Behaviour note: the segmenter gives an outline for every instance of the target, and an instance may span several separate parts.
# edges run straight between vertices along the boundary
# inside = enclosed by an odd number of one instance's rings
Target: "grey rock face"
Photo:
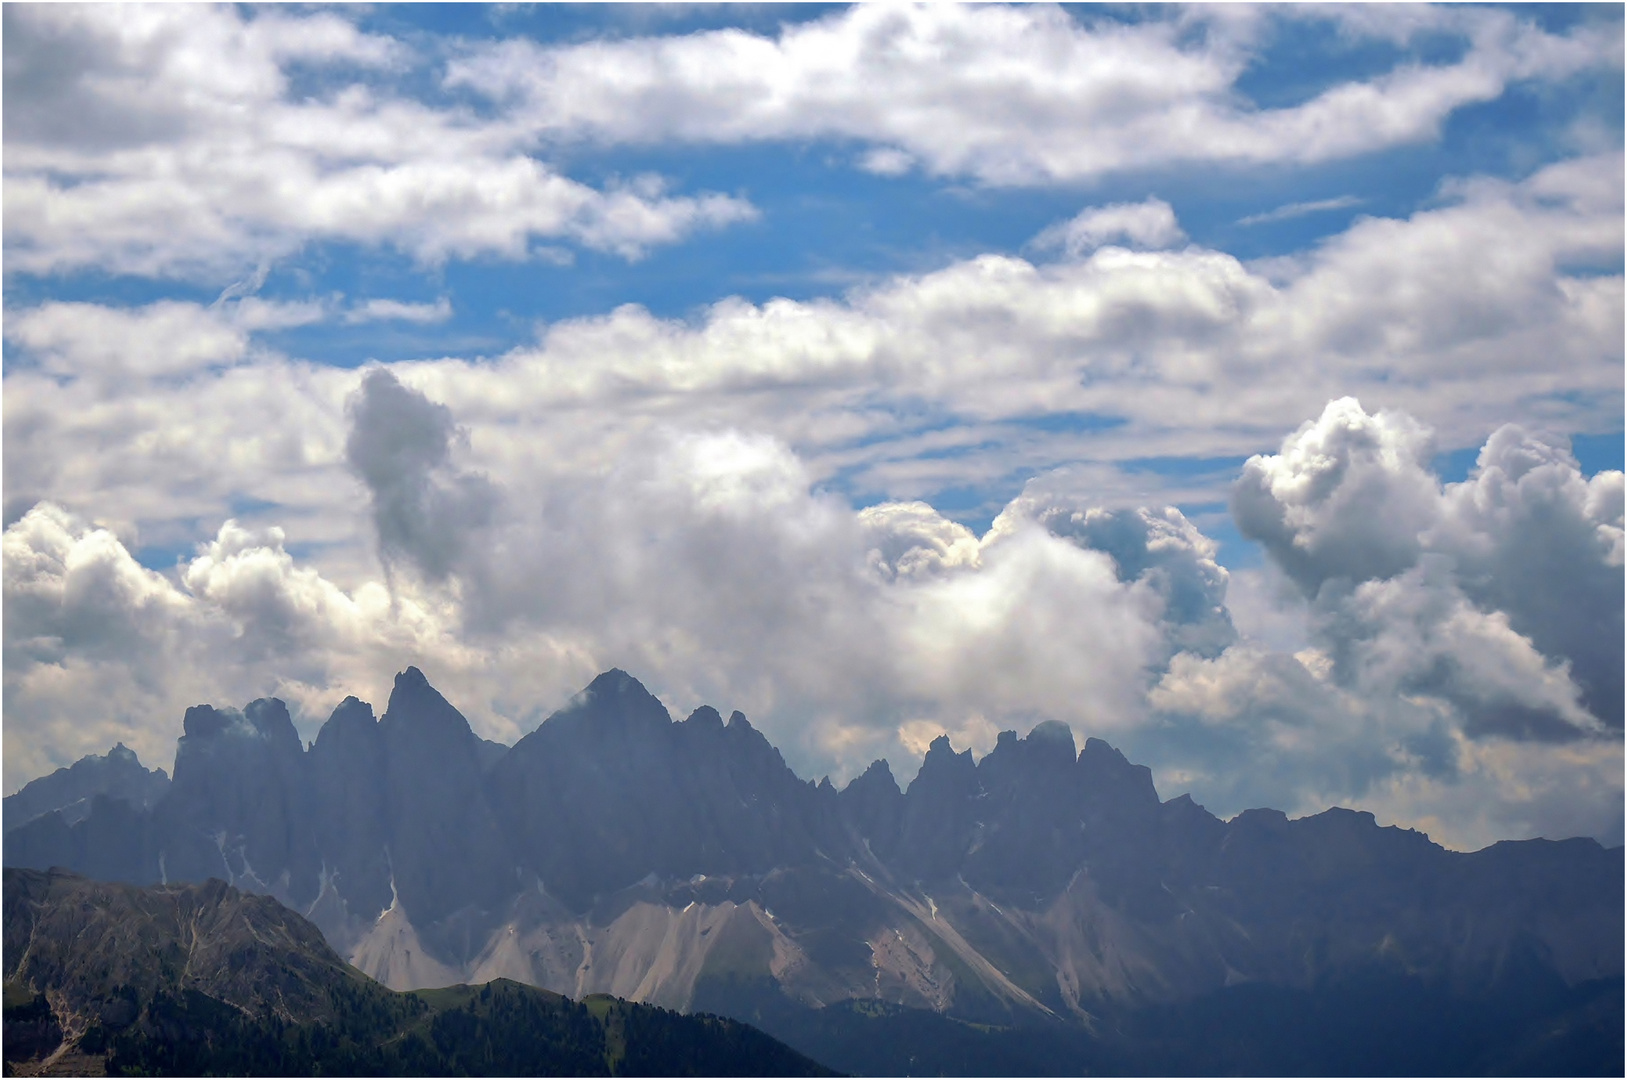
[[[1299,820],[1261,809],[1221,822],[1185,796],[1160,802],[1149,771],[1094,737],[1077,750],[1067,726],[1043,722],[1024,738],[1006,731],[981,762],[938,738],[904,792],[881,761],[841,790],[800,780],[744,716],[702,707],[680,722],[626,672],[607,671],[511,749],[485,742],[415,668],[400,674],[383,718],[352,697],[341,704],[306,751],[280,701],[258,700],[240,711],[202,706],[187,711],[173,785],[149,808],[99,794],[79,821],[53,809],[5,833],[7,865],[67,867],[91,876],[140,883],[218,878],[275,896],[308,915],[352,962],[400,987],[510,977],[574,995],[603,991],[683,1009],[719,980],[761,979],[804,1004],[870,997],[1000,1023],[1022,1014],[1082,1019],[1104,1001],[1176,1001],[1246,980],[1302,987],[1374,966],[1421,973],[1469,993],[1536,973],[1566,983],[1622,974],[1623,853],[1586,840],[1501,844],[1474,854],[1445,851],[1415,831],[1379,827],[1370,815],[1337,809]]]
[[[301,907],[315,898],[320,862],[311,831],[311,807],[303,748],[284,703],[276,699],[257,699],[240,711],[199,705],[187,710],[176,758],[176,777],[169,793],[153,809],[153,835],[161,879],[198,882],[214,876],[265,892],[280,889]]]
[[[687,878],[697,874],[759,873],[809,860],[817,845],[816,789],[798,779],[767,740],[736,712],[725,725],[717,711],[705,707],[676,725],[660,703],[625,672],[614,670],[596,678],[570,705],[547,719],[494,766],[490,778],[491,801],[507,828],[513,855],[522,872],[539,879],[552,894],[577,907],[648,877]]]
[[[397,677],[388,708],[377,724],[383,759],[383,803],[388,833],[389,861],[400,901],[420,919],[432,925],[461,911],[478,921],[513,893],[514,874],[484,791],[481,742],[464,719],[429,683],[417,668],[409,668]]]

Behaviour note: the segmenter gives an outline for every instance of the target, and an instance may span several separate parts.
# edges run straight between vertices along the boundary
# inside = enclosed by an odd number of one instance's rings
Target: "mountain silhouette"
[[[1077,747],[1066,725],[1042,722],[1024,737],[1006,731],[980,761],[940,736],[905,790],[879,760],[844,788],[802,780],[744,716],[702,707],[678,723],[633,676],[607,671],[510,749],[494,751],[414,667],[398,676],[384,715],[347,698],[304,750],[281,701],[188,710],[170,787],[149,806],[103,797],[82,818],[54,808],[5,831],[5,863],[140,884],[216,879],[271,896],[311,919],[346,961],[397,990],[508,979],[579,998],[598,992],[681,1010],[708,1007],[793,1032],[811,1010],[849,1005],[931,1013],[948,1022],[1100,1033],[1107,1018],[1150,1017],[1259,993],[1311,994],[1398,977],[1445,1002],[1509,1000],[1540,984],[1547,1010],[1574,988],[1622,984],[1623,852],[1588,839],[1507,841],[1476,852],[1448,851],[1414,830],[1379,826],[1371,814],[1336,808],[1298,820],[1261,808],[1223,822],[1185,796],[1161,801],[1149,771],[1096,737]]]

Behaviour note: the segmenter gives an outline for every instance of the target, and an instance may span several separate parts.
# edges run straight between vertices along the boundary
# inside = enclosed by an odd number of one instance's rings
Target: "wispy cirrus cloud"
[[[1249,215],[1239,219],[1237,224],[1247,226],[1270,223],[1331,211],[1351,208],[1362,204],[1364,200],[1355,196],[1341,196],[1332,198],[1287,204],[1262,213]]]

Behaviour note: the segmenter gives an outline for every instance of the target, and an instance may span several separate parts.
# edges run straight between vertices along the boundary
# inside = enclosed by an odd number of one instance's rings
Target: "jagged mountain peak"
[[[1088,737],[1079,755],[1077,767],[1080,780],[1087,789],[1130,807],[1149,810],[1160,804],[1149,767],[1132,763],[1118,750],[1100,738]]]
[[[187,708],[183,724],[184,738],[199,742],[221,737],[257,738],[275,745],[298,747],[300,743],[286,704],[278,698],[262,698],[253,700],[242,710],[205,704]]]
[[[914,790],[918,787],[934,787],[944,783],[959,787],[975,784],[975,768],[971,750],[955,752],[947,733],[935,738],[930,744],[919,771],[906,792]]]
[[[473,741],[475,736],[465,717],[433,687],[417,667],[409,667],[396,677],[386,711],[379,721],[380,729],[387,737],[405,735],[414,740],[436,737],[458,741]]]
[[[623,735],[660,730],[672,726],[672,718],[666,707],[635,678],[619,668],[613,668],[596,677],[563,707],[548,717],[522,744],[545,729],[555,734],[581,735],[619,733]]]
[[[1010,778],[1013,773],[1030,776],[1035,768],[1061,775],[1074,766],[1076,761],[1073,732],[1067,724],[1048,720],[1036,725],[1026,738],[1019,739],[1014,731],[1003,731],[998,734],[995,748],[978,763],[978,775],[992,782]]]
[[[857,777],[850,781],[843,790],[848,790],[858,786],[866,788],[876,786],[888,788],[895,794],[902,794],[886,758],[879,758],[874,761]]]
[[[182,740],[189,739],[199,740],[221,734],[242,723],[242,714],[236,709],[229,708],[218,709],[208,703],[188,707],[184,715]]]
[[[105,755],[89,755],[72,764],[30,782],[17,792],[3,799],[7,827],[16,826],[53,811],[62,811],[67,825],[82,820],[90,811],[92,802],[98,795],[122,800],[135,807],[144,809],[154,804],[169,788],[170,778],[163,768],[149,770],[142,766],[135,752],[120,742]]]
[[[1149,771],[1097,737],[1075,754],[1071,728],[1037,723],[1024,738],[1005,731],[981,762],[940,734],[905,792],[882,758],[839,791],[799,779],[746,717],[702,705],[680,723],[631,675],[607,671],[492,764],[484,764],[466,721],[414,668],[402,673],[383,720],[353,697],[338,706],[309,754],[287,760],[254,735],[282,729],[287,709],[267,698],[236,710],[190,710],[183,775],[151,813],[101,801],[78,825],[53,814],[7,833],[7,855],[31,866],[69,865],[128,880],[177,882],[213,875],[293,902],[363,967],[418,986],[460,972],[506,973],[572,991],[620,987],[684,1006],[706,975],[739,970],[776,978],[811,1001],[875,994],[933,1009],[1066,1010],[1090,1008],[1090,996],[1143,999],[1225,985],[1233,968],[1245,979],[1300,978],[1280,929],[1291,905],[1349,956],[1367,956],[1393,935],[1402,960],[1441,970],[1493,962],[1543,905],[1586,929],[1550,934],[1554,968],[1592,979],[1619,970],[1619,954],[1580,905],[1619,886],[1620,851],[1520,849],[1459,858],[1404,830],[1380,829],[1369,813],[1337,810],[1290,823],[1281,812],[1253,811],[1224,823],[1184,797],[1160,803]],[[1429,919],[1477,919],[1472,945],[1449,944],[1412,916],[1414,880],[1433,889]],[[1374,895],[1358,919],[1336,900],[1358,886]],[[1533,880],[1517,911],[1502,901],[1503,881]],[[1554,861],[1552,873],[1528,873],[1538,855]]]
[[[617,698],[628,696],[636,699],[651,696],[640,681],[620,668],[611,668],[597,676],[590,682],[583,692],[596,698]]]
[[[1045,720],[1036,725],[1030,732],[1027,740],[1030,744],[1051,747],[1065,747],[1067,759],[1071,762],[1076,755],[1073,731],[1068,724],[1055,720]]]
[[[244,708],[244,716],[259,736],[282,752],[300,753],[302,745],[286,703],[279,698],[261,698],[251,702]]]
[[[334,710],[318,732],[314,744],[317,748],[358,737],[367,738],[376,735],[377,722],[372,705],[353,696],[347,696]]]
[[[695,725],[699,729],[721,732],[724,728],[724,723],[718,710],[708,705],[702,705],[695,709],[683,723]]]

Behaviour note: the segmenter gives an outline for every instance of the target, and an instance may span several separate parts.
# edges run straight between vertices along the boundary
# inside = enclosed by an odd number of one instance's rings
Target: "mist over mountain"
[[[1067,725],[1043,722],[1025,737],[1006,731],[981,761],[939,737],[904,790],[881,761],[843,788],[801,779],[744,716],[702,707],[679,722],[630,674],[612,669],[499,756],[415,667],[399,675],[383,716],[355,698],[344,700],[309,746],[302,746],[282,701],[188,709],[169,789],[150,806],[99,798],[80,821],[58,808],[6,829],[5,863],[145,885],[222,879],[235,888],[268,894],[312,921],[342,958],[396,990],[510,979],[577,998],[600,992],[675,1009],[726,1012],[782,1033],[803,1051],[836,1045],[845,1014],[868,1033],[930,1023],[1034,1027],[1100,1048],[1131,1030],[1162,1044],[1204,1008],[1219,1016],[1253,999],[1253,1022],[1327,1002],[1415,1000],[1425,1014],[1513,1017],[1494,1026],[1511,1038],[1539,1020],[1590,1047],[1619,1045],[1624,913],[1622,851],[1589,839],[1508,841],[1466,854],[1338,807],[1300,820],[1262,808],[1223,822],[1185,796],[1161,801],[1149,771],[1094,737],[1078,748]],[[868,1050],[833,1067],[886,1070]],[[1452,1057],[1427,1068],[1479,1071],[1490,1064]],[[1157,1070],[1149,1058],[1117,1058],[1103,1068]],[[1293,1066],[1243,1058],[1241,1071]]]

